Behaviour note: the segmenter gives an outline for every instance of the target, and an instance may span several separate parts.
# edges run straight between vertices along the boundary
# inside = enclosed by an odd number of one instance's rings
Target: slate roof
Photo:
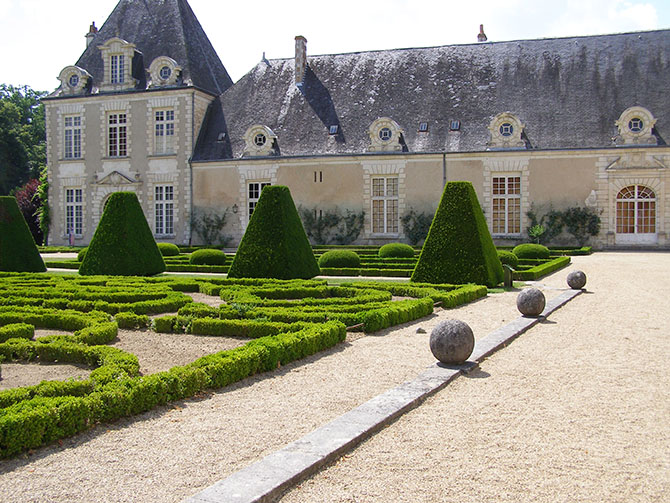
[[[368,128],[376,118],[389,116],[403,128],[408,152],[485,151],[490,137],[487,128],[492,118],[502,112],[511,111],[522,121],[530,148],[546,149],[610,147],[616,131],[615,122],[626,108],[636,105],[646,107],[658,119],[656,129],[660,144],[670,137],[670,29],[624,34],[457,45],[315,56],[307,56],[308,66],[302,91],[294,85],[294,58],[262,61],[216,100],[210,108],[193,160],[205,161],[241,157],[244,147],[243,136],[249,125],[263,124],[271,128],[277,136],[282,156],[366,153],[369,145]],[[449,133],[449,122],[454,119],[462,121],[460,133]],[[329,125],[340,125],[340,134],[334,137],[328,134]],[[418,133],[419,122],[428,122],[428,133]],[[224,141],[216,141],[222,132],[226,133]]]
[[[114,36],[136,45],[136,50],[143,54],[143,64],[146,69],[157,56],[168,56],[174,59],[182,69],[183,83],[190,84],[216,95],[221,94],[233,83],[230,77],[186,0],[120,0],[91,43],[75,64],[85,69],[93,76],[94,85],[103,81],[103,62],[98,46]]]

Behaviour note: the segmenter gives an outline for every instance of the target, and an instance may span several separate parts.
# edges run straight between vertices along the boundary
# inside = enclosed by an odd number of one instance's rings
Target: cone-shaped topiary
[[[503,280],[503,270],[475,192],[471,182],[448,182],[445,187],[443,194],[411,279],[416,282],[463,284],[472,283],[490,286],[495,286]]]
[[[133,275],[144,276],[157,274],[165,271],[166,267],[161,253],[158,248],[135,193],[131,192],[116,192],[109,197],[100,221],[79,269],[79,273],[83,275]]]
[[[2,196],[0,200],[0,271],[23,272],[45,272],[46,268],[27,224],[14,197]]]
[[[228,273],[228,277],[256,277],[286,279],[308,279],[318,275],[320,271],[288,187],[282,186],[267,186],[263,189]]]

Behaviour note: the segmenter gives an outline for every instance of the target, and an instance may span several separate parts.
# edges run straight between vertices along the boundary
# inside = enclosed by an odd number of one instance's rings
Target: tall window
[[[155,186],[155,234],[162,235],[167,235],[174,234],[174,187],[170,185],[163,186]]]
[[[492,178],[492,232],[495,234],[520,234],[521,198],[521,180],[520,176],[501,176]]]
[[[125,67],[125,62],[124,55],[111,55],[110,59],[111,71],[111,83],[124,83]]]
[[[73,234],[77,236],[82,235],[83,229],[82,191],[82,189],[66,189],[66,234]]]
[[[383,178],[372,178],[372,233],[398,233],[399,224],[398,207],[398,177],[385,177]]]
[[[647,187],[640,185],[632,185],[622,189],[617,195],[616,206],[616,232],[620,234],[654,234],[656,231],[656,199],[654,191]]]
[[[250,182],[248,185],[248,218],[250,219],[259,199],[262,189],[266,186],[272,185],[268,182]]]
[[[67,159],[76,159],[81,158],[81,116],[69,116],[64,118],[64,157]]]
[[[127,155],[127,119],[125,113],[113,113],[108,115],[108,157],[123,157]]]
[[[174,110],[161,110],[159,111],[155,111],[155,154],[168,154],[174,152]]]

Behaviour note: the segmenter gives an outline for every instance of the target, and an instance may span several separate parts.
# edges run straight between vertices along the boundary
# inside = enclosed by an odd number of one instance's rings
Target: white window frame
[[[161,110],[154,110],[154,153],[158,155],[163,154],[173,154],[174,152],[175,115],[174,109],[163,109]]]
[[[251,181],[247,183],[247,203],[248,221],[250,220],[253,212],[257,204],[261,194],[263,187],[272,185],[270,181]]]
[[[124,112],[111,112],[107,114],[107,151],[108,157],[128,157],[128,129],[127,114]]]
[[[522,213],[521,200],[523,191],[522,182],[522,177],[520,173],[512,174],[493,174],[491,178],[491,232],[495,235],[512,235],[516,236],[521,234],[521,217]],[[501,207],[495,208],[499,203]],[[514,213],[515,206],[518,211]],[[498,216],[502,212],[501,218]],[[512,210],[513,214],[509,214]]]
[[[376,234],[399,235],[399,176],[375,176],[371,178],[371,228],[372,234]]]
[[[154,215],[155,231],[156,235],[166,236],[175,234],[174,225],[174,185],[156,185],[154,190],[155,198],[155,211]]]
[[[65,188],[65,195],[66,206],[65,217],[65,234],[69,235],[72,231],[76,237],[81,237],[83,233],[83,190],[80,188]]]
[[[63,127],[64,135],[63,139],[64,143],[64,147],[63,151],[65,159],[80,159],[82,150],[81,139],[82,127],[82,119],[80,115],[70,115],[64,117]]]
[[[110,57],[110,82],[113,84],[123,84],[125,81],[125,54],[111,54]]]

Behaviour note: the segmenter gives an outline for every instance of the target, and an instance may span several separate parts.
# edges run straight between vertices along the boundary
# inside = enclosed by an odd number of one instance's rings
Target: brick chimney
[[[98,31],[97,27],[96,27],[94,22],[92,22],[89,28],[89,32],[85,35],[86,41],[86,47],[88,47],[93,40]]]
[[[295,81],[296,85],[301,85],[304,79],[307,64],[306,55],[306,47],[307,39],[301,35],[295,37]]]
[[[484,34],[483,24],[480,24],[480,31],[477,37],[478,42],[485,42],[487,41],[487,37],[485,33]]]

